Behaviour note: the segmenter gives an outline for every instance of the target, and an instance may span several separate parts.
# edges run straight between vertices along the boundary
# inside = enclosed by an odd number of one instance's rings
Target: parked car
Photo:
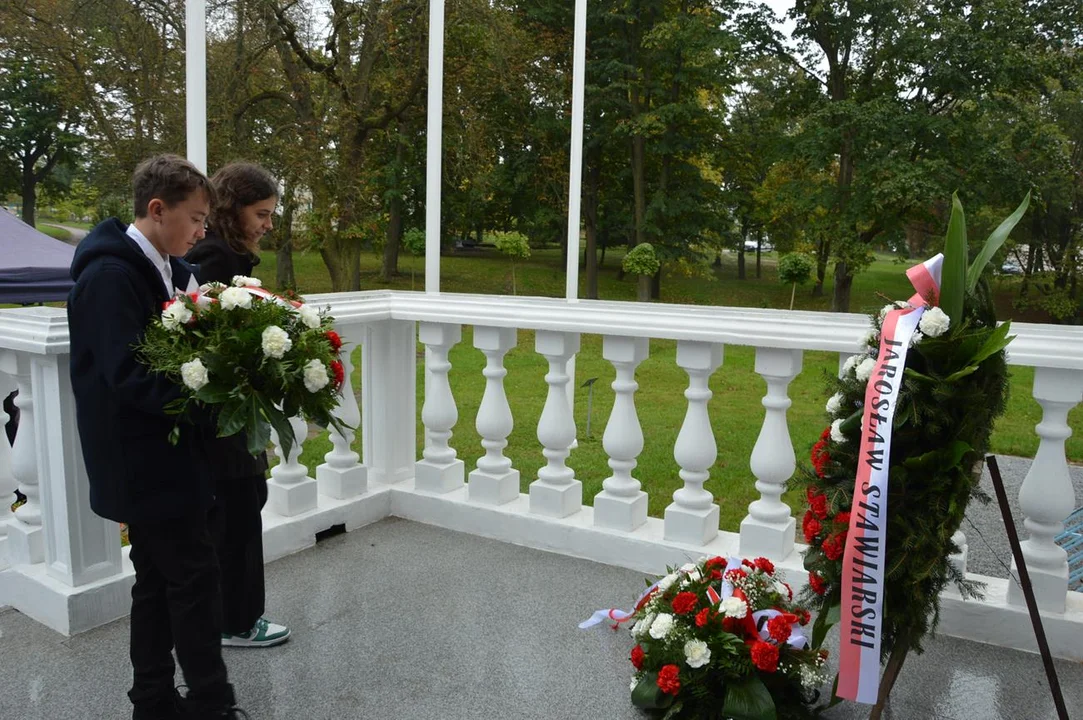
[[[1008,258],[1002,265],[1000,269],[1001,274],[1010,275],[1022,275],[1024,271],[1020,264],[1012,258]]]

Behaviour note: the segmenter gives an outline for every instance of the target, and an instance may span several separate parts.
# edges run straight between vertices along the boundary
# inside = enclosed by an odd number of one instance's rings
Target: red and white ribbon
[[[862,703],[875,704],[878,698],[883,605],[889,470],[893,421],[910,341],[928,304],[933,306],[938,300],[943,255],[937,256],[909,270],[907,274],[917,292],[909,301],[914,307],[898,308],[888,312],[882,323],[879,353],[866,389],[855,488],[844,552],[842,572],[839,673],[837,696]]]

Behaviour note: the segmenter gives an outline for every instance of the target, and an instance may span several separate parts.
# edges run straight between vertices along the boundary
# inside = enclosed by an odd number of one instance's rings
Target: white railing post
[[[641,489],[641,483],[631,475],[644,446],[644,438],[634,402],[634,394],[639,387],[634,378],[636,369],[647,357],[649,352],[649,339],[636,337],[605,336],[603,340],[603,357],[614,365],[616,377],[611,386],[615,393],[614,403],[603,436],[603,447],[609,457],[608,463],[614,474],[603,481],[603,490],[596,495],[594,501],[594,522],[597,526],[630,532],[647,522],[648,496]]]
[[[1022,549],[1039,607],[1044,610],[1063,613],[1066,607],[1068,571],[1066,552],[1053,541],[1064,529],[1063,521],[1074,508],[1076,500],[1065,454],[1065,440],[1073,433],[1066,420],[1071,409],[1083,400],[1083,371],[1036,367],[1032,394],[1043,409],[1042,421],[1035,427],[1040,439],[1039,449],[1020,489],[1019,503],[1025,517],[1024,524],[1030,535],[1022,544]],[[1015,583],[1009,583],[1008,602],[1015,605],[1025,605],[1024,595]],[[1013,560],[1012,571],[1017,570]]]
[[[19,435],[32,422],[37,442],[37,464],[41,484],[46,571],[52,577],[73,588],[122,574],[120,533],[118,524],[97,516],[90,508],[90,488],[83,459],[76,419],[76,406],[70,378],[70,354],[57,355],[35,355],[31,362],[34,410],[33,419],[26,417],[20,421]]]
[[[529,512],[560,518],[579,512],[582,506],[582,483],[575,479],[574,471],[565,464],[576,435],[575,423],[568,400],[566,386],[570,379],[566,371],[569,358],[578,352],[580,345],[579,333],[539,330],[536,334],[535,350],[547,359],[549,366],[545,379],[549,387],[545,404],[538,424],[537,435],[548,463],[538,471],[538,478],[531,483],[529,491]]]
[[[462,487],[464,482],[464,463],[457,458],[457,453],[449,444],[453,428],[459,418],[448,376],[451,366],[448,358],[451,348],[461,340],[461,325],[426,322],[421,322],[419,332],[420,341],[427,347],[426,370],[428,379],[422,412],[422,418],[428,437],[423,453],[423,459],[417,462],[415,473],[415,489],[428,492],[443,493]]]
[[[780,500],[786,484],[796,469],[796,460],[785,413],[792,403],[787,394],[787,387],[802,368],[802,350],[756,348],[755,370],[767,381],[767,392],[761,403],[765,409],[764,421],[751,456],[750,467],[757,479],[756,488],[761,497],[751,503],[740,528],[740,553],[744,556],[765,556],[778,559],[785,558],[793,550],[795,534],[795,522],[789,507]]]
[[[664,512],[664,539],[699,545],[706,544],[718,534],[720,511],[711,494],[703,488],[717,457],[717,446],[706,405],[713,394],[708,387],[709,378],[723,362],[723,348],[719,344],[678,340],[676,363],[689,375],[689,385],[684,394],[688,401],[688,408],[674,447],[674,457],[681,469],[679,474],[684,483],[683,487],[674,492],[673,501]]]
[[[7,539],[9,522],[13,521],[14,515],[10,507],[14,501],[17,485],[12,468],[12,451],[6,431],[6,426],[11,419],[4,409],[2,402],[16,389],[16,359],[14,353],[0,351],[0,570],[7,565]]]
[[[307,424],[301,417],[293,417],[289,419],[296,440],[285,458],[278,434],[272,428],[271,437],[275,454],[279,459],[279,463],[270,470],[271,477],[268,481],[268,508],[276,514],[286,517],[291,517],[315,509],[318,503],[318,485],[315,479],[308,476],[308,468],[299,462],[308,430]]]
[[[14,402],[20,413],[19,429],[12,450],[12,470],[20,491],[26,498],[26,502],[14,511],[15,519],[9,524],[8,533],[9,558],[12,565],[40,563],[44,561],[44,543],[36,446],[36,433],[34,419],[34,399],[32,391],[30,356],[24,353],[16,353],[16,385],[18,392]]]
[[[362,367],[362,455],[371,481],[390,485],[414,477],[417,456],[416,439],[417,428],[416,421],[417,332],[415,321],[383,320],[365,325],[364,356]]]
[[[346,436],[334,427],[328,428],[333,449],[324,455],[324,462],[317,467],[316,477],[319,490],[323,495],[338,499],[346,499],[363,494],[367,488],[367,468],[359,463],[360,455],[350,448],[361,420],[361,416],[352,382],[353,372],[352,355],[356,345],[362,345],[363,328],[354,326],[337,329],[344,345],[339,355],[344,371],[344,377],[341,401],[334,415],[351,429]]]
[[[475,423],[477,431],[482,437],[481,444],[486,454],[477,460],[477,468],[469,474],[468,496],[471,501],[488,504],[503,504],[519,497],[520,473],[512,467],[512,461],[502,453],[515,423],[504,387],[504,378],[508,372],[504,366],[504,357],[517,343],[517,332],[516,328],[477,326],[474,330],[474,346],[486,356],[486,366],[482,373],[486,379],[486,385]]]

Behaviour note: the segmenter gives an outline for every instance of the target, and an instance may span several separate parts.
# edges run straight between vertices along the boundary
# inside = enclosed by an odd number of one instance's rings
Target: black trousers
[[[213,709],[232,706],[234,699],[233,689],[228,681],[221,648],[222,616],[219,585],[219,569],[206,514],[176,520],[129,524],[130,558],[137,573],[132,595],[130,655],[135,679],[129,697],[137,709],[154,707],[173,694],[175,666],[172,653],[175,649],[193,707]]]
[[[230,634],[240,634],[252,629],[265,610],[265,590],[261,511],[267,500],[267,485],[263,473],[246,477],[222,478],[216,484],[216,501],[210,516],[212,535],[221,571],[221,595],[223,622],[223,631]]]

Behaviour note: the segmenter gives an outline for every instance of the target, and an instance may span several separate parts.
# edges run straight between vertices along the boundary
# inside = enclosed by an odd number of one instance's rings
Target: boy
[[[176,446],[167,441],[174,419],[164,413],[164,405],[180,395],[179,387],[139,364],[133,348],[154,316],[177,289],[188,290],[193,286],[193,267],[179,259],[202,237],[212,191],[209,181],[195,166],[175,155],[161,155],[140,163],[133,176],[135,222],[127,227],[113,217],[101,223],[79,244],[70,270],[75,283],[68,300],[72,383],[77,405],[77,420],[90,488],[91,509],[103,517],[127,524],[136,579],[132,592],[130,655],[135,678],[128,696],[134,706],[132,720],[205,720],[239,717],[220,651],[221,615],[218,566],[206,520],[214,495],[201,427],[185,426]],[[189,691],[183,703],[174,688],[174,647]]]

